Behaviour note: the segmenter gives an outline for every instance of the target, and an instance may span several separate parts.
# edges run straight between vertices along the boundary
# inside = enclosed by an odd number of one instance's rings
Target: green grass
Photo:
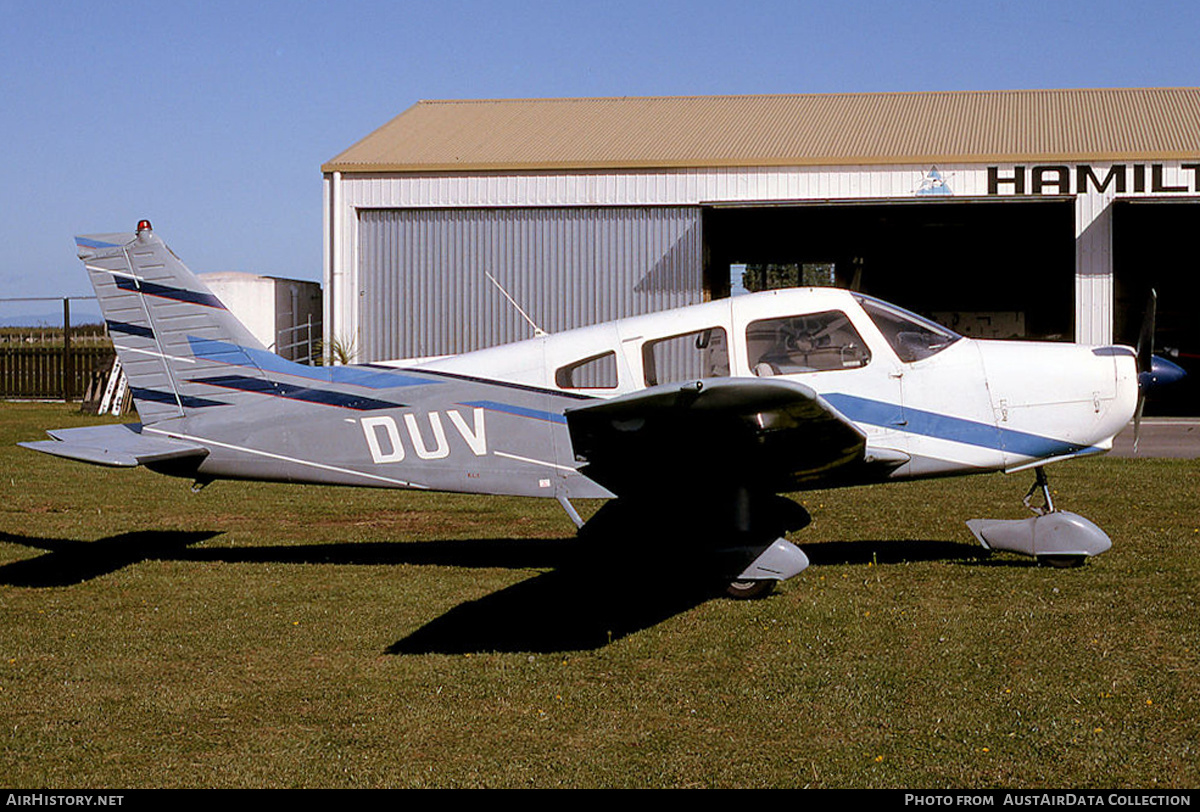
[[[221,482],[193,495],[183,480],[74,464],[14,447],[48,428],[96,422],[60,405],[0,404],[0,785],[11,787],[1073,787],[1195,787],[1200,785],[1200,631],[1200,463],[1162,460],[1087,460],[1051,468],[1057,502],[1096,521],[1113,537],[1114,549],[1079,570],[1051,570],[1010,555],[979,558],[962,520],[976,516],[1017,517],[1031,474],[989,476],[802,494],[815,522],[796,537],[815,563],[764,601],[703,600],[659,565],[616,567],[575,546],[572,526],[554,502]],[[686,556],[687,539],[668,540]]]

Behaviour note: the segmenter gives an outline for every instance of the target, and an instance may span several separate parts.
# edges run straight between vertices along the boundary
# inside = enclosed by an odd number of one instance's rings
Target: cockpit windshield
[[[898,307],[864,295],[856,295],[856,299],[902,361],[911,362],[927,358],[943,350],[960,339],[960,335],[936,323]]]

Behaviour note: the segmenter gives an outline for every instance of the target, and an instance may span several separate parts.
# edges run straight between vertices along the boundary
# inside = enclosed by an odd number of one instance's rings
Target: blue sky
[[[0,298],[91,294],[73,250],[73,234],[131,229],[143,216],[197,272],[235,270],[317,280],[321,279],[321,164],[420,99],[958,90],[1081,87],[1195,86],[1200,83],[1200,4],[1189,2],[831,2],[564,2],[441,0],[437,2],[72,2],[0,0],[0,130],[6,166],[0,203]],[[58,312],[58,306],[0,304],[0,314]]]

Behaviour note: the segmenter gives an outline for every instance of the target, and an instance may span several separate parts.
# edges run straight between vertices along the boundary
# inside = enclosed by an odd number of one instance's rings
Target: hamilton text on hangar
[[[1091,164],[1057,165],[1014,166],[1009,169],[993,166],[988,166],[988,195],[1036,195],[1045,194],[1058,195],[1085,194],[1091,191],[1102,193],[1110,191],[1117,193],[1200,193],[1200,163],[1165,164],[1161,163],[1136,164],[1113,164],[1104,169],[1095,170]]]

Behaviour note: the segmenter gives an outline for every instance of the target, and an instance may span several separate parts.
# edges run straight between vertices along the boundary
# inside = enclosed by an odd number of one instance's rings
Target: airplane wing
[[[117,424],[47,431],[53,440],[18,443],[23,447],[66,458],[101,465],[117,467],[133,467],[193,457],[197,464],[209,453],[208,449],[200,445],[143,434],[139,424]]]
[[[867,461],[865,434],[809,387],[795,382],[774,379],[716,378],[655,386],[637,392],[567,410],[566,417],[576,455],[585,465],[580,471],[618,495],[651,488],[677,490],[703,484],[727,483],[776,492],[791,490],[804,483],[837,478],[840,473]]]

